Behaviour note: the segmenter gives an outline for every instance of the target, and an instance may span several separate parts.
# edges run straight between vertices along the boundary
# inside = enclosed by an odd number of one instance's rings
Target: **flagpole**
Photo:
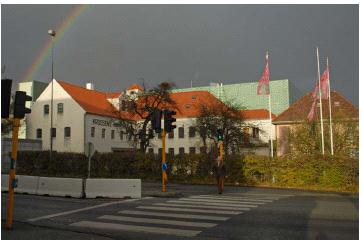
[[[269,82],[269,94],[268,98],[269,102],[269,111],[270,127],[270,154],[273,159],[273,149],[272,132],[272,125],[271,108],[271,97],[270,84],[270,80]],[[268,64],[269,76],[270,77],[269,60],[268,50],[266,56],[268,60]]]
[[[319,57],[319,51],[317,46],[316,49],[317,60],[318,76],[319,91],[320,109],[320,115],[321,133],[322,151],[323,156],[324,154],[324,137],[323,126],[322,105],[321,87],[320,80],[320,74]]]
[[[331,155],[334,155],[334,151],[333,138],[332,121],[331,106],[331,97],[330,84],[329,67],[328,58],[327,56],[327,61],[328,77],[328,88],[329,96],[328,94],[329,100],[329,112],[330,116],[329,114],[330,124],[330,137],[331,151]]]
[[[269,109],[270,125],[270,141],[271,149],[270,147],[271,151],[271,156],[273,159],[273,148],[272,133],[272,124],[271,109],[271,97],[270,88],[269,91]]]

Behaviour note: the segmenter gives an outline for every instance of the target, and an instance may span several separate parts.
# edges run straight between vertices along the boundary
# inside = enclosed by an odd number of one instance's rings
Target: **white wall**
[[[167,133],[166,136],[166,153],[170,152],[169,151],[169,148],[174,148],[174,152],[175,154],[179,154],[179,149],[180,147],[184,147],[185,151],[185,153],[189,153],[189,148],[191,147],[195,147],[196,149],[196,153],[200,153],[200,149],[203,145],[202,139],[198,135],[197,131],[195,137],[189,137],[189,128],[193,126],[194,128],[195,124],[196,118],[177,118],[177,122],[173,124],[177,126],[174,130],[174,138],[169,139]],[[158,153],[158,149],[163,147],[162,146],[162,140],[157,138],[157,133],[155,137],[150,143],[151,143],[149,147],[147,148],[153,148],[154,152],[154,153]],[[184,138],[179,138],[179,133],[178,128],[180,127],[184,127]],[[163,124],[163,119],[162,121],[162,126]]]
[[[85,116],[85,144],[88,142],[92,142],[96,151],[101,152],[110,152],[114,149],[123,149],[127,148],[128,149],[132,147],[127,140],[127,136],[125,132],[122,141],[120,138],[120,128],[114,126],[113,123],[114,120],[111,118],[103,116],[87,114]],[[91,137],[91,129],[93,126],[95,129],[95,133],[94,137]],[[102,129],[105,129],[105,138],[102,138]],[[111,131],[114,130],[114,139],[111,139]],[[98,125],[103,124],[105,125]]]
[[[200,153],[200,149],[203,145],[202,139],[200,137],[198,133],[196,133],[196,137],[189,138],[189,127],[195,126],[196,118],[177,118],[176,125],[177,126],[174,130],[174,139],[169,139],[166,133],[166,153],[168,153],[170,148],[174,148],[174,153],[179,155],[179,147],[185,147],[185,153],[189,153],[189,147],[196,147],[196,153]],[[269,139],[270,129],[270,122],[267,118],[266,120],[249,120],[245,122],[248,126],[253,127],[258,127],[260,130],[260,136],[258,142],[261,143],[268,143]],[[153,140],[151,140],[149,148],[153,148],[154,153],[158,153],[158,149],[162,147],[162,140],[157,138],[157,134]],[[179,138],[178,131],[178,127],[184,127],[184,138]],[[272,127],[272,138],[275,139],[275,124]],[[211,141],[207,139],[207,144],[210,145]],[[249,139],[253,142],[252,138]],[[162,124],[163,126],[163,119]]]
[[[84,116],[85,112],[78,103],[74,101],[70,95],[61,87],[61,85],[54,80],[53,107],[53,127],[56,128],[56,136],[53,140],[53,150],[61,152],[84,152]],[[32,139],[36,139],[36,132],[37,128],[42,128],[42,143],[43,150],[50,150],[50,108],[49,110],[49,114],[45,115],[44,112],[44,105],[47,104],[50,106],[51,100],[51,85],[50,83],[33,105],[31,114],[27,115],[27,138]],[[64,127],[71,127],[71,137],[64,138]],[[64,113],[57,113],[57,103],[63,103]]]

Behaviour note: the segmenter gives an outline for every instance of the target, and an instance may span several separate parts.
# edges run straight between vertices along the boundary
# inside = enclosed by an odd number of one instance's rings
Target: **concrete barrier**
[[[1,177],[1,191],[8,191],[8,175],[4,174],[2,174]]]
[[[37,194],[41,195],[60,196],[66,196],[75,197],[79,198],[82,197],[82,179],[72,178],[64,178],[44,177],[40,177],[39,182],[37,193]]]
[[[20,175],[16,175],[16,179],[18,179],[17,186],[15,189],[15,192],[18,193],[36,194],[37,192],[39,181],[40,176],[34,176]]]
[[[85,188],[86,198],[106,197],[111,198],[122,198],[126,197],[137,198],[141,198],[141,179],[87,179],[86,182],[86,190]]]

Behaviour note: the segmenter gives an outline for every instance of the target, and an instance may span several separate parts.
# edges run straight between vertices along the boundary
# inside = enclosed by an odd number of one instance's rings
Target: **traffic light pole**
[[[223,161],[223,141],[220,141],[220,161]]]
[[[166,136],[166,132],[164,128],[162,130],[162,164],[165,164],[166,162],[166,154],[165,150],[166,146],[165,142]],[[166,170],[162,169],[162,192],[166,192],[166,188],[167,176]]]
[[[12,147],[11,160],[9,173],[8,194],[7,216],[6,221],[6,229],[12,229],[13,219],[14,194],[14,188],[16,184],[15,175],[16,161],[17,157],[18,141],[18,134],[20,123],[20,119],[18,118],[14,118],[13,121],[12,143]]]

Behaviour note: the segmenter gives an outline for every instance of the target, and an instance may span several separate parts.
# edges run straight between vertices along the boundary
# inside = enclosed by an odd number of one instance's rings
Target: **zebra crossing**
[[[70,224],[69,226],[90,229],[149,233],[160,234],[165,234],[173,236],[192,237],[196,236],[205,230],[221,224],[236,215],[240,215],[258,207],[293,195],[279,194],[239,193],[231,193],[222,195],[196,195],[160,202],[155,202],[148,205],[140,205],[133,208],[119,211],[115,214],[98,216],[96,220],[84,220]]]

